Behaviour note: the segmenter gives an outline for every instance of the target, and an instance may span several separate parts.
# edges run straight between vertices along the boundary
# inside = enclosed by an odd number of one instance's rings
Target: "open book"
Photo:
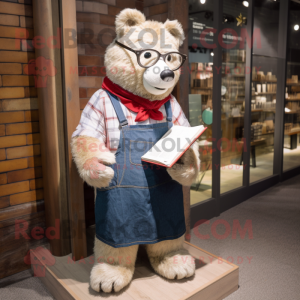
[[[199,137],[207,128],[201,125],[202,126],[189,127],[177,126],[173,126],[153,147],[146,153],[141,157],[142,161],[148,162],[170,168],[174,165],[187,150]]]

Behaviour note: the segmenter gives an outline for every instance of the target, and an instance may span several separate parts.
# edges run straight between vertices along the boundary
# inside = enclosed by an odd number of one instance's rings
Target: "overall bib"
[[[172,120],[172,113],[170,101],[165,103],[166,115],[167,122],[148,125],[133,125],[129,126],[121,107],[118,97],[107,91],[120,123],[120,141],[116,154],[116,164],[110,165],[114,172],[114,177],[108,187],[97,189],[95,209],[96,225],[96,237],[103,242],[115,248],[131,246],[137,244],[151,244],[166,240],[177,239],[185,233],[185,224],[183,200],[182,186],[171,178],[165,167],[141,161],[141,156],[147,152],[173,125]]]

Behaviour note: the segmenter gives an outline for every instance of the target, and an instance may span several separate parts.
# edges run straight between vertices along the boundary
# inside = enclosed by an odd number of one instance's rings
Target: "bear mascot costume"
[[[116,18],[116,38],[107,48],[104,60],[106,71],[106,76],[103,81],[102,88],[93,95],[82,112],[80,122],[72,136],[72,154],[80,175],[85,182],[95,188],[95,203],[96,233],[94,249],[95,263],[91,271],[90,280],[91,288],[98,292],[117,292],[130,283],[134,272],[136,258],[139,245],[144,245],[151,264],[156,273],[168,279],[180,279],[192,276],[195,271],[194,260],[184,248],[185,223],[182,186],[190,186],[197,178],[200,168],[199,152],[197,143],[193,144],[171,168],[167,168],[144,162],[140,159],[173,125],[190,126],[180,106],[171,93],[180,76],[180,69],[187,56],[177,52],[185,37],[181,24],[176,20],[163,23],[155,21],[147,21],[142,13],[135,9],[124,9]]]

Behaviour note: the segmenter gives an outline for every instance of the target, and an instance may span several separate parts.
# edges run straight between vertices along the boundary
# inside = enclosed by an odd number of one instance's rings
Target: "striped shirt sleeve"
[[[104,101],[103,94],[100,90],[93,95],[85,107],[81,115],[80,122],[73,134],[72,137],[85,135],[86,136],[97,138],[102,142],[106,144],[106,137],[105,118],[105,114],[103,102]]]

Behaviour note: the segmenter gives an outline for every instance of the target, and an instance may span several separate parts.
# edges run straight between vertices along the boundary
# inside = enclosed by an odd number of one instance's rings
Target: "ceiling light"
[[[297,23],[294,27],[294,30],[297,31],[299,30],[299,25]]]
[[[201,5],[202,4],[205,4],[206,2],[206,0],[200,0]]]
[[[209,54],[212,56],[214,56],[214,53],[212,52]]]
[[[243,5],[246,7],[249,7],[249,2],[247,1],[243,1]]]

